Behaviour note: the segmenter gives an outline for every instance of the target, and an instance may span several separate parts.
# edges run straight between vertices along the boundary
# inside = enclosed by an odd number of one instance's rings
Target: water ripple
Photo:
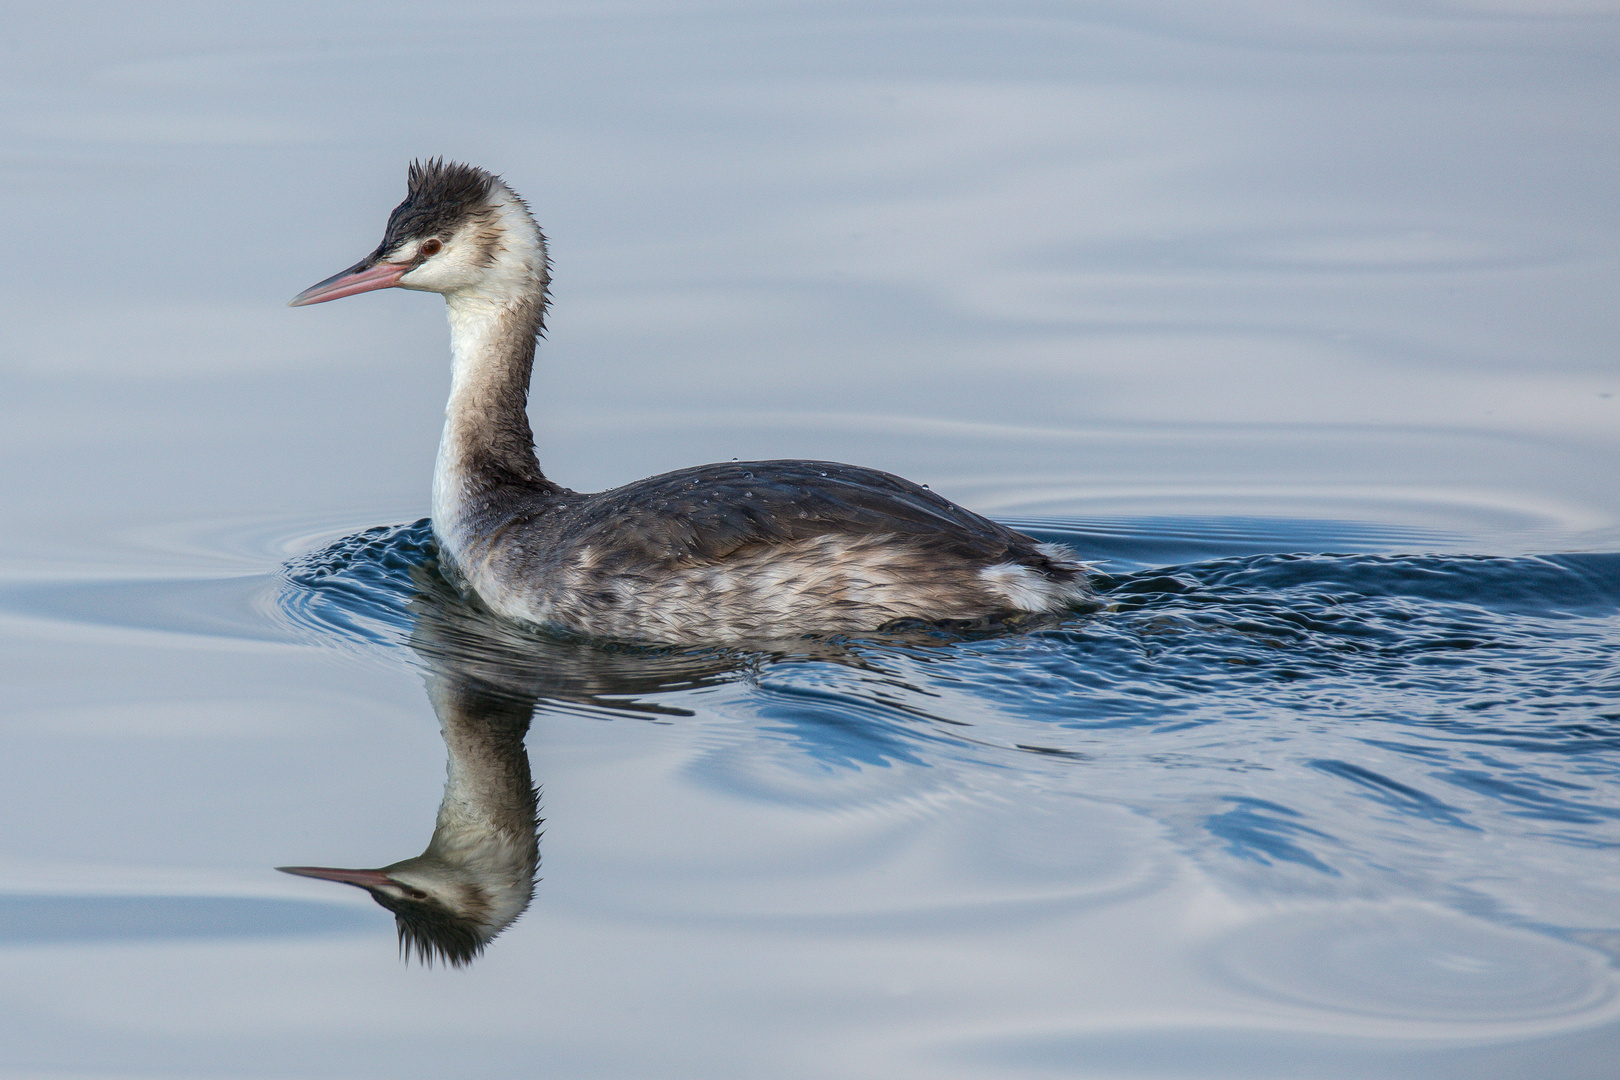
[[[611,647],[534,632],[499,620],[443,583],[427,522],[367,529],[288,563],[266,598],[264,581],[56,583],[6,595],[6,606],[23,614],[197,633],[249,635],[355,649],[428,667],[449,661],[474,678],[555,709],[695,724],[712,750],[690,776],[739,799],[830,810],[898,800],[927,772],[953,790],[990,790],[999,776],[1109,802],[1157,821],[1180,849],[1231,885],[1330,897],[1415,894],[1517,926],[1605,936],[1617,931],[1565,896],[1620,896],[1620,878],[1590,856],[1620,843],[1620,553],[1504,557],[1387,550],[1392,536],[1371,536],[1380,553],[1329,553],[1355,533],[1336,522],[1314,539],[1307,524],[1187,520],[1167,530],[1126,522],[1042,522],[1027,526],[1115,569],[1097,580],[1108,608],[1023,634],[965,636],[924,629],[743,648]],[[1520,880],[1500,872],[1504,858],[1534,868]],[[1181,561],[1156,563],[1169,534]]]
[[[1415,1033],[1433,1025],[1534,1024],[1612,1012],[1616,999],[1616,982],[1599,955],[1590,950],[1423,905],[1398,903],[1353,905],[1278,915],[1232,934],[1212,948],[1209,960],[1222,978],[1271,1000],[1375,1018],[1388,1025],[1382,1034]]]

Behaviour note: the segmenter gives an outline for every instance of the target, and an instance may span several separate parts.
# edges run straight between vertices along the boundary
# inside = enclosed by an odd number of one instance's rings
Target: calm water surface
[[[3,45],[0,192],[8,223],[0,435],[9,544],[0,556],[0,1075],[19,1078],[408,1076],[1610,1078],[1620,1051],[1620,529],[1614,117],[1620,13],[1610,3],[1186,4],[302,5],[231,15],[184,4],[29,13]],[[961,637],[926,630],[707,649],[600,648],[501,625],[444,587],[423,513],[447,376],[437,298],[392,292],[291,312],[284,299],[371,250],[413,155],[445,153],[499,170],[532,201],[554,244],[557,304],[531,408],[548,474],[586,490],[701,461],[801,455],[895,470],[1097,562],[1106,609],[1017,635]],[[418,853],[432,832],[447,756],[424,682],[459,687],[474,716],[533,712],[526,745],[546,818],[533,906],[465,970],[400,963],[390,916],[356,890],[275,874],[273,865],[377,866]]]

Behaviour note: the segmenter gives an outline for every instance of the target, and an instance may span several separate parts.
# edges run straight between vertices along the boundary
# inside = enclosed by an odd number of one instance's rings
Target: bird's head
[[[414,954],[420,963],[431,966],[436,960],[460,967],[479,957],[486,945],[520,915],[532,899],[533,885],[532,868],[528,874],[500,874],[434,856],[431,852],[378,869],[348,869],[317,867],[277,867],[288,874],[339,882],[364,889],[381,905],[395,915],[402,957]]]
[[[309,288],[290,301],[290,306],[304,306],[389,287],[441,293],[453,302],[462,299],[505,306],[543,299],[550,272],[545,241],[522,199],[493,174],[470,165],[436,160],[413,162],[408,171],[408,197],[391,213],[383,240],[375,250],[355,265]]]

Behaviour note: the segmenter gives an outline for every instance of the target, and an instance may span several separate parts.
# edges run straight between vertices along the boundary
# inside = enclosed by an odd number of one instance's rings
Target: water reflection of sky
[[[84,20],[31,13],[15,36],[5,140],[12,244],[7,368],[22,381],[11,432],[38,464],[37,507],[68,476],[118,498],[158,455],[213,442],[231,447],[216,471],[191,456],[196,482],[240,512],[265,512],[267,491],[223,492],[252,444],[352,462],[380,503],[415,505],[443,378],[441,315],[409,294],[298,314],[280,310],[284,294],[371,247],[409,156],[440,152],[496,166],[533,199],[554,242],[557,305],[536,400],[551,470],[584,489],[645,474],[676,461],[778,454],[879,459],[956,485],[974,481],[975,424],[1065,432],[1161,424],[1130,451],[1132,474],[1062,441],[1019,448],[1096,484],[1238,488],[1233,501],[1326,484],[1426,504],[1445,494],[1523,512],[1565,530],[1612,523],[1611,486],[1583,464],[1614,447],[1614,218],[1610,187],[1611,17],[1600,8],[1255,4],[1001,7],[639,5],[530,12],[479,5],[285,6],[253,12],[88,8]],[[351,484],[317,485],[309,467],[276,477],[277,510],[351,504]],[[751,425],[758,412],[863,416],[862,425]],[[625,425],[677,423],[697,410],[702,424],[667,441],[618,438]],[[88,477],[61,450],[89,440],[116,458]],[[92,409],[69,408],[53,390],[64,377],[97,382]],[[244,419],[231,406],[242,387],[272,407]]]
[[[432,298],[393,292],[289,312],[292,294],[374,246],[406,160],[445,153],[503,172],[535,206],[556,258],[555,308],[532,407],[548,473],[584,490],[707,459],[822,456],[891,469],[1007,519],[1058,519],[1111,572],[1269,552],[1612,550],[1619,535],[1614,196],[1617,8],[1606,2],[51,6],[10,13],[0,57],[0,1067],[11,1075],[465,1074],[467,1061],[574,1076],[1606,1076],[1615,1048],[1613,826],[1602,812],[1613,761],[1567,757],[1581,740],[1612,738],[1612,614],[1512,609],[1413,591],[1376,610],[1381,628],[1405,613],[1509,640],[1500,672],[1440,702],[1414,691],[1411,732],[1374,747],[1323,711],[1384,708],[1376,668],[1365,699],[1294,690],[1299,726],[1201,726],[1215,709],[1274,692],[1210,659],[1207,685],[1225,688],[1138,747],[1107,741],[1126,710],[1043,734],[1076,757],[997,755],[1023,743],[1052,683],[1088,675],[1069,652],[1035,641],[976,650],[970,670],[915,653],[880,656],[880,671],[808,660],[657,697],[695,716],[542,710],[529,741],[550,818],[535,909],[472,972],[400,970],[383,916],[355,896],[319,896],[267,868],[285,862],[373,864],[417,851],[432,826],[445,753],[410,665],[301,635],[276,614],[279,563],[368,526],[419,518],[447,383],[443,318]],[[1191,599],[1136,613],[1086,641],[1094,658],[1130,656],[1200,617]],[[1585,707],[1592,731],[1493,725],[1556,669],[1545,715]],[[1580,567],[1500,564],[1502,596]],[[1474,745],[1437,747],[1425,723],[1478,714]],[[1232,854],[1224,877],[1186,837],[1216,837]],[[1186,772],[1229,756],[1226,788]]]

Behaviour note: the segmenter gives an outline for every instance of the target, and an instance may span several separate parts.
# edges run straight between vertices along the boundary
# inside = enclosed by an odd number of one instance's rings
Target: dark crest
[[[414,953],[418,962],[431,967],[436,960],[458,967],[468,964],[482,953],[487,943],[474,919],[457,915],[434,903],[390,897],[377,891],[371,891],[375,900],[395,914],[401,957],[406,960]]]
[[[414,160],[408,168],[408,195],[411,200],[429,204],[457,204],[465,206],[480,205],[488,200],[492,186],[497,178],[485,170],[470,165],[445,161],[442,157],[426,161]]]
[[[408,196],[390,215],[384,239],[378,250],[379,255],[388,252],[411,238],[429,235],[447,235],[468,217],[481,211],[488,205],[497,177],[477,167],[436,158],[426,161],[413,161],[408,170]]]

